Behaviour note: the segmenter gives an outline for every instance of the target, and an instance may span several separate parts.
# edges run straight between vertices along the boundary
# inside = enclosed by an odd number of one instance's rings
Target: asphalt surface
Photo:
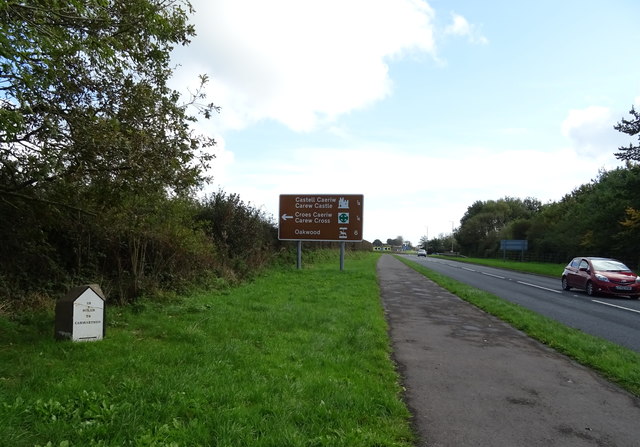
[[[404,257],[439,273],[488,292],[571,327],[592,335],[602,338],[640,353],[640,300],[619,297],[603,296],[591,297],[581,290],[563,291],[559,277],[554,278],[465,263],[450,259],[404,255]]]
[[[445,290],[390,255],[384,255],[378,263],[378,275],[382,299],[393,345],[394,357],[405,388],[405,400],[413,415],[414,428],[420,439],[418,446],[441,447],[561,446],[640,447],[640,400],[610,383],[592,371],[563,356]]]

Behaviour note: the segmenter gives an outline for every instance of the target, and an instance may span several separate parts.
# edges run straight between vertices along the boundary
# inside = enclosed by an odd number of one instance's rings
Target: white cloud
[[[620,134],[613,129],[616,120],[613,116],[612,112],[609,108],[600,106],[590,106],[583,109],[574,109],[570,110],[567,117],[563,122],[561,127],[563,135],[571,141],[572,146],[579,157],[583,156],[594,157],[604,163],[613,159],[613,154],[621,144]]]
[[[207,175],[212,177],[214,182],[217,184],[222,185],[226,184],[229,180],[228,175],[229,168],[233,165],[235,158],[233,152],[227,150],[224,138],[220,137],[216,137],[216,145],[213,147],[212,152],[214,154],[215,158],[211,164],[211,168],[207,171]]]
[[[421,0],[326,0],[322,2],[307,2],[296,0],[277,0],[266,2],[259,0],[193,0],[197,14],[193,18],[198,36],[188,48],[177,50],[173,58],[182,64],[182,70],[188,73],[198,73],[205,66],[213,81],[209,93],[225,111],[221,118],[226,127],[240,128],[263,119],[274,119],[297,131],[312,130],[319,122],[330,121],[339,115],[367,106],[388,96],[393,88],[388,72],[388,61],[414,52],[434,54],[435,46],[432,23],[434,12],[426,2]],[[198,60],[198,66],[191,65],[190,60]]]
[[[487,38],[476,28],[476,26],[469,23],[466,18],[456,13],[452,13],[452,23],[445,28],[445,34],[467,38],[469,42],[476,44],[488,44],[489,42]]]
[[[279,193],[361,193],[365,195],[365,239],[384,239],[401,235],[416,244],[428,227],[430,237],[449,233],[473,202],[504,197],[534,197],[542,201],[557,200],[592,177],[604,165],[610,163],[619,144],[613,125],[617,121],[606,107],[593,107],[569,111],[561,131],[571,144],[561,143],[529,151],[505,149],[486,140],[476,147],[437,147],[422,149],[430,143],[420,141],[421,150],[404,146],[410,138],[396,138],[398,146],[381,144],[350,133],[348,125],[335,118],[386,99],[394,92],[388,64],[407,56],[424,55],[437,59],[433,9],[424,0],[327,0],[321,3],[298,0],[191,0],[197,12],[193,19],[198,35],[189,47],[176,51],[174,61],[183,65],[173,82],[184,89],[202,72],[212,76],[208,96],[223,108],[222,113],[201,126],[214,133],[228,135],[228,141],[219,136],[211,190],[221,186],[275,215]],[[273,120],[295,131],[307,131],[323,125],[322,141],[340,141],[335,147],[313,143],[309,134],[306,146],[291,150],[292,140],[266,155],[259,150],[265,131],[268,138],[286,138],[292,135],[277,126],[259,127],[252,139],[233,140],[239,134],[228,129],[244,129],[263,120]],[[488,44],[480,29],[458,14],[452,14],[450,24],[441,32],[474,44]],[[538,141],[534,130],[509,126],[510,120],[502,120],[501,135]],[[426,88],[422,77],[418,88]]]

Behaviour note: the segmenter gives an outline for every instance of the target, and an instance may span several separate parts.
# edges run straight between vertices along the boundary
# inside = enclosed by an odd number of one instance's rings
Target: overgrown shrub
[[[86,210],[57,206],[53,194],[42,202],[26,201],[0,202],[0,210],[4,218],[0,223],[0,299],[6,312],[9,302],[16,309],[29,301],[29,296],[49,296],[52,300],[62,295],[72,286],[87,283],[100,283],[108,299],[114,302],[128,303],[143,295],[152,296],[169,291],[183,291],[194,286],[234,283],[249,277],[274,258],[278,244],[276,230],[271,220],[261,211],[241,201],[237,195],[220,192],[202,201],[189,198],[169,198],[162,192],[112,195],[112,200],[95,201],[95,192],[88,189],[76,199]]]
[[[250,276],[272,260],[276,253],[279,244],[277,237],[277,229],[272,218],[263,211],[249,204],[244,203],[237,194],[228,194],[223,191],[219,191],[205,198],[201,203],[197,218],[199,225],[211,240],[218,254],[218,259],[224,267],[231,269],[241,279]]]

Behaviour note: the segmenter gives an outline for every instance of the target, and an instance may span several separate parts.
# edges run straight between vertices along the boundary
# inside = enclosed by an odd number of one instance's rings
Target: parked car
[[[427,257],[427,253],[426,250],[422,249],[418,249],[417,254],[418,257],[422,256]]]
[[[640,277],[633,272],[623,263],[615,259],[594,257],[575,257],[565,268],[562,275],[562,289],[569,290],[572,288],[583,289],[590,297],[599,293],[603,294],[623,296],[629,296],[637,299],[640,295]]]

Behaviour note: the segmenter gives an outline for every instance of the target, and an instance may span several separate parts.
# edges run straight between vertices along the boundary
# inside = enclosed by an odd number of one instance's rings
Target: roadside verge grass
[[[376,255],[366,254],[345,260],[345,271],[340,273],[336,259],[305,266],[303,270],[280,268],[258,277],[252,283],[227,291],[206,293],[162,303],[141,302],[130,308],[107,307],[107,337],[99,342],[82,343],[54,342],[52,315],[18,320],[0,319],[0,446],[50,446],[54,447],[93,446],[411,446],[414,440],[396,371],[390,357],[390,346],[375,273]]]
[[[467,285],[440,274],[404,257],[395,256],[402,262],[462,299],[499,318],[548,346],[595,370],[608,379],[635,395],[640,397],[640,354],[600,338],[569,327],[513,303],[504,300],[492,294]]]
[[[430,257],[453,260],[459,262],[484,265],[486,266],[518,271],[529,273],[560,278],[567,263],[560,264],[535,262],[523,262],[508,260],[477,258],[453,257],[438,255],[430,255]]]

